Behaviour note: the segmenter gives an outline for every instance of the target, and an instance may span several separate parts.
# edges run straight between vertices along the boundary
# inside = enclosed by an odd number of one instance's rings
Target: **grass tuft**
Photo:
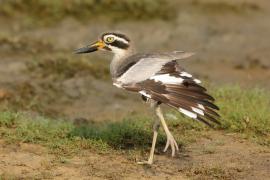
[[[257,88],[249,89],[243,89],[237,86],[226,86],[228,87],[219,88],[215,90],[214,95],[221,110],[221,119],[222,127],[227,130],[234,132],[242,133],[251,138],[259,140],[259,137],[265,137],[268,141],[261,141],[260,143],[266,144],[270,144],[269,134],[270,136],[270,112],[269,114],[270,106],[270,93],[265,90]]]

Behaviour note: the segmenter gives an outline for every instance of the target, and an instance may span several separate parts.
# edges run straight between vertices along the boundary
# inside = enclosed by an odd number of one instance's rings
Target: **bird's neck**
[[[110,71],[112,78],[116,78],[118,73],[119,68],[122,66],[125,61],[127,57],[128,57],[135,53],[134,49],[129,48],[128,50],[119,50],[116,52],[115,53],[110,65]]]

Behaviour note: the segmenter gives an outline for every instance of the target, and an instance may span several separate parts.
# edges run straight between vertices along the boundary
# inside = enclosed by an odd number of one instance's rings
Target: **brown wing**
[[[213,103],[214,99],[213,97],[206,93],[206,89],[200,85],[199,86],[200,81],[198,79],[194,79],[191,74],[187,73],[184,69],[180,67],[176,61],[171,61],[164,65],[161,70],[152,77],[148,79],[141,82],[130,84],[123,84],[122,88],[132,91],[138,92],[144,96],[150,98],[154,100],[168,105],[177,109],[182,113],[191,118],[195,119],[204,123],[211,127],[213,122],[219,124],[221,124],[216,120],[220,115],[215,111],[220,109]]]

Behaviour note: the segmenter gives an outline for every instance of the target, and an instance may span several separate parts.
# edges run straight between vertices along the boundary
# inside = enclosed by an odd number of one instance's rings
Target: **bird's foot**
[[[168,133],[167,136],[167,142],[165,147],[163,151],[164,152],[166,152],[169,146],[171,147],[172,153],[172,157],[176,156],[175,155],[175,151],[179,151],[178,145],[171,133]]]
[[[153,164],[153,160],[150,160],[146,161],[141,161],[137,162],[137,164],[144,165],[152,165]]]

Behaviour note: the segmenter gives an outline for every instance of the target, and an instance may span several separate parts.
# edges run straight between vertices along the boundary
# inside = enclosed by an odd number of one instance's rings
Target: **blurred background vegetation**
[[[139,1],[133,0],[129,1],[123,0],[116,1],[112,0],[74,0],[52,1],[41,0],[37,1],[33,0],[14,0],[10,1],[9,0],[1,2],[1,7],[0,14],[10,17],[17,17],[23,15],[36,23],[40,24],[45,23],[56,23],[65,18],[70,17],[76,18],[77,20],[84,21],[90,20],[99,17],[103,17],[107,20],[110,15],[109,21],[114,20],[149,20],[154,18],[167,19],[171,19],[176,16],[176,11],[172,5],[164,0],[145,0]],[[42,17],[42,21],[38,21],[41,19]]]

